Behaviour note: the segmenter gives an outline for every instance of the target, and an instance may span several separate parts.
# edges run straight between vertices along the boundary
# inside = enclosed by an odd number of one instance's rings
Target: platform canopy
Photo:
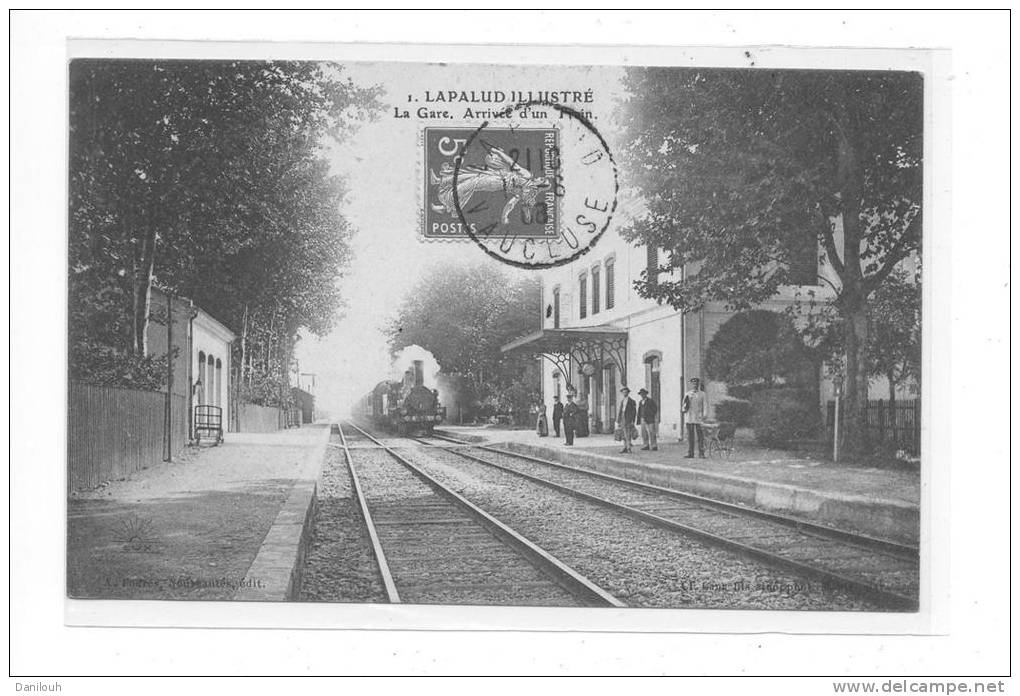
[[[571,382],[570,360],[576,361],[580,365],[591,364],[596,370],[611,364],[616,366],[621,377],[621,383],[626,383],[626,359],[627,329],[608,325],[588,327],[544,329],[517,339],[503,346],[501,350],[505,353],[523,353],[544,357],[560,370],[569,386]]]

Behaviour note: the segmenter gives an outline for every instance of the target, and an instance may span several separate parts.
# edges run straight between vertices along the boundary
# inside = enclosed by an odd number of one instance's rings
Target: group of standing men
[[[657,437],[659,406],[644,388],[637,390],[640,398],[638,402],[631,398],[629,388],[623,386],[621,390],[622,397],[616,420],[617,431],[622,431],[623,453],[631,452],[633,442],[639,430],[642,441],[642,450],[658,451]],[[693,458],[696,438],[700,457],[705,457],[705,446],[702,425],[706,416],[706,401],[698,378],[691,378],[691,390],[684,394],[682,409],[685,416],[688,441],[688,458]],[[555,396],[552,417],[555,436],[559,437],[562,424],[566,445],[572,445],[580,420],[585,415],[575,402],[573,393],[568,392],[566,404],[561,403],[559,396]]]

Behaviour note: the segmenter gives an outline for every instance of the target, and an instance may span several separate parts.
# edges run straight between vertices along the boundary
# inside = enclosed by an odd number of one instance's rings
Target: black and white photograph
[[[924,84],[918,72],[391,63],[109,59],[76,58],[69,63],[69,229],[68,596],[79,599],[190,599],[530,606],[915,612],[919,603]]]
[[[806,49],[747,45],[699,48],[468,46],[441,37],[427,44],[161,42],[68,38],[64,64],[65,230],[45,234],[61,261],[63,316],[50,316],[65,343],[63,400],[45,416],[60,423],[62,514],[63,621],[71,627],[156,627],[669,632],[707,631],[927,635],[948,631],[948,438],[995,438],[994,433],[951,427],[945,311],[946,214],[946,60],[933,49]],[[984,459],[951,466],[993,467]]]

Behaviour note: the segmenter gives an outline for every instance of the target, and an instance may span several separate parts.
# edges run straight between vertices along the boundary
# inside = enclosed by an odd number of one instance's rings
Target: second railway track
[[[918,591],[918,563],[915,549],[867,537],[861,537],[796,520],[644,484],[490,447],[472,445],[441,436],[434,436],[420,441],[570,495],[601,504],[657,526],[688,534],[707,542],[852,592],[897,610],[916,610]]]
[[[624,606],[614,597],[434,479],[363,430],[350,424],[341,424],[341,445],[389,602],[537,606]],[[346,438],[350,432],[356,440],[349,443]]]

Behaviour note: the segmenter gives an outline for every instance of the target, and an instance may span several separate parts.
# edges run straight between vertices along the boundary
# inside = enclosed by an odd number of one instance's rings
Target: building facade
[[[231,358],[232,344],[236,337],[233,332],[189,299],[171,296],[153,287],[150,299],[150,320],[147,331],[147,349],[151,355],[163,355],[167,354],[168,332],[173,349],[172,374],[172,392],[186,399],[187,413],[180,415],[187,419],[189,438],[193,437],[193,421],[194,407],[200,405],[216,406],[222,409],[223,425],[225,430],[234,420],[228,417],[231,412]]]
[[[714,415],[714,406],[727,397],[726,384],[708,379],[703,369],[707,347],[718,328],[736,313],[714,301],[695,312],[683,313],[638,295],[633,283],[649,271],[660,280],[678,280],[681,270],[658,274],[649,270],[665,264],[664,251],[633,244],[609,232],[592,251],[569,264],[542,272],[542,330],[506,345],[504,351],[527,351],[542,362],[542,391],[545,404],[552,404],[554,395],[565,396],[568,389],[575,391],[582,406],[586,405],[591,432],[612,432],[621,387],[626,384],[635,396],[638,389],[645,387],[660,405],[660,436],[683,438],[682,399],[691,378],[699,378],[706,393],[709,415]],[[818,301],[830,301],[834,296],[832,270],[819,260],[817,242],[810,237],[790,273],[803,284],[782,287],[772,299],[758,308],[782,313],[792,304],[805,301],[809,293]],[[833,396],[832,383],[819,374],[819,408]],[[882,384],[872,386],[876,398],[882,398]]]

